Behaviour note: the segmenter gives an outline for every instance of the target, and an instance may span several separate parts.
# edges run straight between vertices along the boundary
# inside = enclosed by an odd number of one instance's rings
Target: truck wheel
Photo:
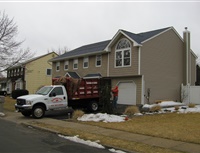
[[[45,111],[43,107],[38,105],[39,106],[35,106],[32,111],[32,116],[37,119],[39,119],[43,117],[45,113]]]
[[[31,115],[31,111],[23,111],[20,113],[26,117],[29,117]]]
[[[91,101],[89,106],[89,110],[93,112],[96,112],[97,111],[99,106],[97,102],[95,101]]]

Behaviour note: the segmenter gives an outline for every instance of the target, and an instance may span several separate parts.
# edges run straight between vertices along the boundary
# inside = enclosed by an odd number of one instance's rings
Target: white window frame
[[[64,62],[64,68],[65,72],[67,70],[69,69],[69,61],[68,60]],[[67,69],[66,68],[65,66],[67,65]]]
[[[131,44],[128,39],[124,38],[122,38],[117,44],[115,50],[115,68],[128,67],[132,66],[131,65]],[[130,59],[130,63],[129,65],[125,65],[125,64],[124,60],[128,57],[125,57],[125,53],[128,51],[130,55],[129,56],[128,58]],[[121,65],[119,66],[117,66],[117,60],[118,56],[117,58],[117,53],[120,53],[121,51]]]
[[[48,76],[52,76],[52,69],[51,68],[47,68],[46,70],[46,75]],[[50,74],[47,73],[48,71],[49,70],[50,70]]]
[[[101,67],[102,64],[102,55],[96,55],[96,67]],[[100,65],[97,64],[98,63],[98,61],[100,61]],[[100,58],[98,59],[98,58]],[[99,59],[101,59],[99,60]]]
[[[89,66],[89,58],[88,57],[84,57],[83,60],[83,68],[88,68]],[[86,67],[85,65],[86,63]]]
[[[60,71],[60,62],[56,62],[56,70],[57,72]]]
[[[73,69],[78,69],[78,59],[74,59],[73,62]],[[77,67],[74,66],[77,65]]]

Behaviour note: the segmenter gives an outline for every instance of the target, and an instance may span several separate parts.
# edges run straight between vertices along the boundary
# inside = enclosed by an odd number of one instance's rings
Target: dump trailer
[[[89,110],[94,112],[98,110],[101,105],[100,101],[102,90],[101,90],[105,83],[106,84],[111,84],[111,82],[109,78],[87,78],[76,79],[69,77],[56,77],[52,79],[52,85],[46,86],[44,86],[40,89],[34,94],[27,95],[18,97],[16,101],[15,107],[18,112],[21,112],[23,116],[28,116],[32,115],[35,118],[41,118],[45,115],[45,111],[54,110],[56,110],[69,107],[76,108],[86,108]]]

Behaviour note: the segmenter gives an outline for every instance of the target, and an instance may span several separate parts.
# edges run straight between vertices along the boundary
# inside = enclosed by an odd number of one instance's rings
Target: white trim
[[[101,67],[102,66],[102,54],[97,54],[99,55],[96,55],[95,64],[96,67]],[[97,56],[100,56],[101,56],[101,64],[99,65],[97,65]]]
[[[114,61],[115,59],[114,63],[114,67],[116,68],[131,67],[131,60],[132,54],[131,50],[131,45],[130,41],[126,38],[122,38],[122,39],[120,39],[117,43],[115,47],[115,57]],[[130,47],[127,48],[117,49],[117,47],[120,41],[122,41],[124,39],[127,40],[130,45]],[[125,51],[129,51],[130,53],[130,65],[124,65],[124,53]],[[116,66],[116,52],[122,52],[122,60],[121,58],[122,62],[122,65],[120,66]]]
[[[85,69],[89,67],[89,57],[83,57],[83,68]],[[84,63],[87,63],[87,66],[84,65]]]
[[[141,104],[145,105],[144,104],[144,100],[145,90],[145,86],[144,75],[142,75],[142,81],[141,88],[142,86],[141,91]]]
[[[110,59],[110,53],[108,53],[108,58],[107,63],[108,61],[107,66],[107,76],[108,78],[110,74],[109,73],[109,68],[110,64],[109,66],[110,62],[109,64],[110,60],[109,57]]]
[[[78,69],[78,59],[73,59],[73,69]],[[77,68],[74,67],[75,64],[77,64]]]
[[[69,68],[69,60],[66,60],[64,63],[64,71],[67,71]],[[66,70],[65,67],[67,64],[68,66],[68,68]]]
[[[52,68],[46,68],[46,77],[47,76],[52,76]],[[49,69],[51,73],[50,75],[47,73],[47,72]]]
[[[56,72],[59,72],[60,70],[60,62],[56,62]],[[57,69],[58,66],[59,69]]]
[[[134,45],[132,46],[138,46],[139,44],[134,40],[127,35],[120,29],[119,31],[118,29],[118,31],[114,36],[107,46],[106,45],[105,51],[109,52],[110,50],[111,52],[110,47],[115,41],[116,40],[119,38],[120,34],[124,35],[126,37],[133,42]]]
[[[139,46],[138,49],[138,75],[140,75],[141,71],[141,46]]]
[[[86,56],[90,56],[100,54],[106,53],[106,51],[104,50],[100,51],[98,51],[90,53],[77,55],[73,56],[65,57],[54,60],[50,60],[50,62],[55,62],[59,61],[72,59],[76,58],[80,58]]]

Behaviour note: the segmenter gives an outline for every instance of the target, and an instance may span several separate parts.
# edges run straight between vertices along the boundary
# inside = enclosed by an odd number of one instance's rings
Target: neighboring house
[[[4,78],[0,78],[0,91],[6,91],[6,85],[7,79],[3,77]]]
[[[16,65],[12,67],[7,70],[7,92],[10,93],[14,90],[19,89],[24,89],[28,90],[31,94],[36,92],[38,89],[39,88],[44,85],[48,85],[52,83],[52,63],[48,61],[58,55],[54,52],[53,52],[37,57],[33,58],[22,63]]]
[[[158,100],[169,100],[180,101],[180,93],[181,83],[194,85],[196,80],[196,56],[190,48],[190,33],[187,29],[185,29],[183,39],[172,26],[165,28],[152,31],[135,34],[124,30],[119,30],[111,40],[104,41],[83,46],[66,53],[50,60],[53,64],[52,75],[54,77],[67,75],[68,77],[70,73],[76,73],[79,77],[90,76],[94,76],[99,77],[99,73],[103,77],[110,77],[112,80],[112,86],[119,85],[119,95],[118,104],[129,105],[135,105],[139,104],[152,103]]]

